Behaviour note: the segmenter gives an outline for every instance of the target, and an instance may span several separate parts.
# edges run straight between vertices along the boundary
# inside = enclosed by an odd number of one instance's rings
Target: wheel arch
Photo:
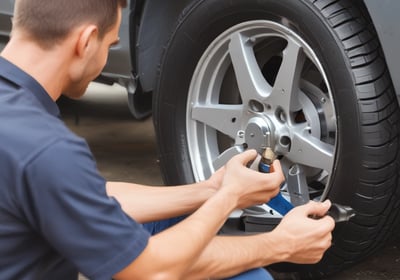
[[[391,0],[376,1],[374,0],[362,0],[367,9],[370,17],[377,32],[379,40],[380,41],[392,81],[399,101],[400,101],[400,79],[397,78],[400,76],[400,56],[398,56],[398,49],[400,45],[400,30],[398,27],[398,12],[400,9],[400,2]]]
[[[132,54],[133,63],[136,67],[136,72],[140,85],[144,92],[152,92],[154,88],[159,64],[161,59],[164,47],[181,13],[184,9],[192,0],[177,0],[173,1],[155,0],[148,0],[146,1],[137,1],[137,8],[142,9],[136,15],[140,14],[136,39],[132,40]],[[131,20],[131,27],[133,23]]]

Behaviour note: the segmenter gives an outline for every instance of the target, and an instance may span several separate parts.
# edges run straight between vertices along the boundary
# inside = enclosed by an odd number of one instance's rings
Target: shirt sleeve
[[[31,226],[41,234],[52,247],[77,267],[79,271],[91,279],[109,279],[133,261],[146,247],[150,234],[139,224],[126,215],[117,201],[106,194],[105,181],[99,174],[93,157],[85,141],[79,138],[69,139],[59,140],[40,152],[26,165],[25,180],[26,189],[20,195],[24,203],[23,207]]]

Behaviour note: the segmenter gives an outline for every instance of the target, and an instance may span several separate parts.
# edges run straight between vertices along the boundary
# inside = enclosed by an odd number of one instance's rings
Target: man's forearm
[[[332,237],[331,233],[335,225],[334,221],[330,216],[326,214],[331,205],[330,201],[328,200],[323,203],[310,202],[305,205],[299,206],[287,213],[277,228],[270,232],[246,236],[218,236],[214,238],[201,254],[197,261],[187,272],[186,278],[191,279],[204,279],[205,275],[217,278],[224,278],[255,267],[264,267],[276,262],[288,262],[302,264],[313,264],[319,262],[323,256],[324,252],[331,246]],[[321,218],[316,219],[312,218],[313,216]]]
[[[107,182],[107,194],[115,198],[121,205],[124,211],[138,222],[142,223],[160,220],[178,216],[194,212],[198,208],[215,193],[215,188],[208,183],[208,180],[200,183],[185,186],[173,187],[152,187],[135,184],[118,182]]]
[[[187,218],[178,224],[150,238],[148,245],[141,255],[127,268],[115,277],[117,279],[141,279],[140,276],[145,275],[146,279],[181,279],[185,274],[188,268],[192,267],[204,250],[215,236],[219,229],[227,218],[236,205],[235,197],[218,192],[204,203],[199,209]]]
[[[259,234],[250,236],[216,236],[205,249],[197,261],[187,272],[185,279],[205,279],[206,276],[218,279],[224,278],[255,268],[262,267],[284,260],[288,255],[280,249],[284,248],[281,245],[275,246],[278,241],[269,234]]]

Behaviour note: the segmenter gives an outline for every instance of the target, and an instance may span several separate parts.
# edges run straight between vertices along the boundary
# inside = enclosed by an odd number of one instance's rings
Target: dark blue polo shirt
[[[105,181],[99,174],[93,157],[85,141],[72,133],[59,118],[59,109],[40,84],[22,70],[0,57],[0,279],[76,279],[79,271],[91,279],[109,279],[135,259],[147,245],[149,234],[141,226],[126,215],[116,201],[106,195]]]

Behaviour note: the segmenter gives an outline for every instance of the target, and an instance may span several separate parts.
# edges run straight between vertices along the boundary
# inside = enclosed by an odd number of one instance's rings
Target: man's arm
[[[260,173],[245,167],[248,162],[254,159],[256,151],[249,151],[235,157],[227,165],[225,175],[220,189],[201,206],[197,211],[180,223],[150,238],[149,244],[138,258],[114,277],[116,279],[181,279],[198,259],[204,250],[214,237],[232,211],[236,208],[241,208],[267,201],[279,191],[279,186],[283,179],[282,173],[278,162],[274,162],[277,171],[267,174]]]
[[[107,182],[106,189],[108,196],[114,197],[121,205],[124,212],[140,223],[152,222],[175,217],[191,213],[198,209],[202,204],[218,191],[221,186],[225,172],[225,168],[220,168],[208,179],[198,183],[181,186],[146,186],[137,184],[120,182]]]
[[[331,232],[334,227],[334,220],[328,216],[315,220],[309,216],[324,216],[330,206],[330,201],[323,203],[310,202],[306,205],[297,207],[285,216],[280,225],[273,232],[247,236],[213,236],[208,243],[204,230],[205,225],[186,220],[174,227],[153,237],[144,252],[130,265],[120,273],[115,275],[115,279],[201,279],[214,278],[219,279],[228,277],[253,268],[266,266],[276,262],[309,263],[316,263],[321,259],[324,253],[331,245]],[[204,244],[209,244],[202,250],[201,248]],[[223,206],[218,209],[228,209]],[[207,232],[212,235],[216,233]]]
[[[191,213],[197,209],[208,199],[215,194],[217,188],[208,180],[203,182],[186,186],[166,187],[153,187],[121,182],[107,182],[107,195],[115,198],[121,205],[124,212],[140,223],[151,222],[179,216]]]
[[[145,250],[140,254],[138,258],[122,271],[113,277],[116,279],[184,279],[185,271],[194,264],[204,249],[216,234],[218,230],[235,206],[234,200],[221,194],[217,193],[202,205],[200,209],[178,224],[150,238],[149,242]]]
[[[221,168],[214,173],[209,179],[198,183],[181,186],[170,186],[166,187],[152,186],[146,186],[137,184],[120,182],[107,182],[106,189],[109,196],[114,197],[120,203],[123,210],[134,219],[140,223],[155,221],[171,218],[191,213],[198,209],[202,204],[218,191],[222,183],[223,177],[225,173],[225,168]]]
[[[231,276],[253,268],[264,267],[277,262],[288,262],[306,264],[316,263],[321,259],[324,253],[331,245],[331,232],[334,227],[334,220],[330,217],[326,217],[316,220],[308,217],[315,215],[321,217],[325,215],[331,204],[328,200],[322,204],[311,202],[309,204],[297,207],[285,216],[282,222],[274,231],[255,235],[245,236],[216,236],[205,249],[197,261],[187,272],[184,279],[198,279],[215,278],[219,279]]]

